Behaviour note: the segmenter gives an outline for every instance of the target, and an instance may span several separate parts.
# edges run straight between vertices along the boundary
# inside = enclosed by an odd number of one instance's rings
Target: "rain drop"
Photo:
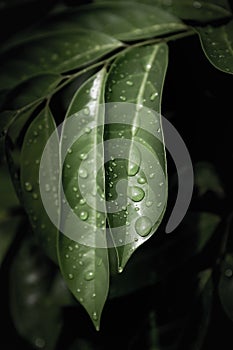
[[[92,317],[94,321],[97,321],[98,320],[98,316],[96,312],[93,312],[93,313]]]
[[[138,183],[141,184],[145,184],[146,182],[146,178],[142,177],[139,177],[137,180]]]
[[[87,158],[87,154],[85,153],[81,153],[80,156],[81,161],[82,160],[86,160]]]
[[[68,276],[68,277],[71,281],[74,277],[72,273],[69,273]]]
[[[88,212],[86,211],[82,211],[80,214],[80,219],[84,221],[87,220],[88,216]]]
[[[156,98],[158,96],[158,92],[153,93],[150,97],[150,101],[152,101],[153,102]]]
[[[81,204],[79,205],[84,205],[86,203],[86,199],[85,198],[81,198],[83,199],[80,199],[79,203]]]
[[[152,223],[150,219],[148,217],[144,216],[140,217],[139,217],[136,222],[135,225],[136,232],[141,236],[144,237],[148,235],[151,231],[152,227]]]
[[[30,192],[31,190],[32,192],[32,186],[30,182],[25,182],[25,187],[26,191]]]
[[[90,281],[94,279],[95,276],[93,271],[88,271],[85,275],[85,279],[86,281]]]
[[[129,86],[133,86],[134,83],[132,81],[128,80],[127,82],[126,80],[126,84]]]
[[[33,199],[38,199],[38,194],[34,192],[32,195]]]
[[[129,176],[133,176],[136,175],[139,170],[139,165],[133,162],[129,162],[128,169],[128,174]]]
[[[129,187],[129,192],[128,194],[132,201],[133,200],[134,202],[138,202],[140,201],[144,198],[145,194],[145,192],[139,187],[135,186],[130,188]]]
[[[82,178],[87,178],[88,176],[87,170],[85,168],[81,168],[80,170],[79,168],[79,176]]]
[[[145,65],[144,68],[146,72],[149,72],[152,66],[151,67],[151,63],[150,65],[149,63]]]

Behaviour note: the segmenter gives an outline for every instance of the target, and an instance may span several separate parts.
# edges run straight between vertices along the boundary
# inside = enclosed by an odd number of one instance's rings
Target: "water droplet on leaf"
[[[85,279],[86,281],[90,281],[94,279],[95,276],[93,271],[88,271],[85,275]]]
[[[141,236],[144,237],[148,235],[151,231],[152,227],[152,223],[150,219],[148,217],[144,216],[138,218],[135,224],[135,228],[137,233]]]
[[[134,202],[138,202],[140,201],[144,198],[145,194],[145,192],[139,187],[135,186],[130,188],[129,187],[129,192],[128,194],[132,201],[133,200]]]

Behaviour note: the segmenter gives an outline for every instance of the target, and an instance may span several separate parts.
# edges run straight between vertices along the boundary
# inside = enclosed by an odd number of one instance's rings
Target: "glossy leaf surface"
[[[96,328],[99,329],[101,313],[107,296],[109,279],[108,254],[106,247],[105,224],[105,212],[98,211],[98,203],[104,203],[104,171],[103,166],[104,162],[103,143],[104,109],[99,109],[104,100],[104,86],[107,72],[103,69],[82,85],[75,95],[68,111],[65,125],[63,129],[62,150],[64,154],[63,178],[62,182],[66,199],[69,206],[67,212],[63,205],[62,231],[67,235],[59,234],[59,259],[61,270],[69,288],[75,296],[88,312]],[[74,125],[70,129],[67,125],[73,121]],[[75,222],[70,221],[71,215],[75,216]],[[67,140],[72,143],[68,147]]]
[[[96,60],[106,54],[121,46],[121,43],[115,39],[102,33],[74,29],[66,31],[51,31],[33,36],[20,43],[13,48],[8,50],[2,55],[0,72],[1,76],[0,90],[12,88],[24,81],[33,77],[43,74],[52,74],[63,73],[83,66]]]
[[[166,201],[167,192],[166,177],[166,164],[160,117],[160,108],[162,89],[167,63],[167,46],[163,44],[155,45],[131,49],[126,54],[119,56],[113,64],[108,77],[107,85],[106,102],[118,102],[122,104],[117,108],[113,107],[107,114],[107,124],[105,134],[106,139],[116,139],[116,148],[125,148],[124,144],[128,141],[128,153],[123,157],[119,153],[116,160],[110,161],[106,170],[107,198],[111,205],[115,205],[114,213],[108,213],[108,219],[111,230],[117,232],[113,237],[117,248],[119,263],[119,271],[121,271],[135,249],[141,245],[158,227],[162,218]],[[126,180],[127,184],[119,195],[126,200],[121,206],[116,202],[117,194],[117,185],[119,180]],[[119,120],[124,112],[129,114],[125,120],[125,123],[113,124],[111,120]],[[109,121],[108,113],[112,115]],[[129,236],[130,243],[126,244]],[[127,110],[127,103],[131,104]],[[155,217],[158,219],[152,224]],[[142,145],[141,152],[138,148]],[[105,150],[111,153],[113,150]],[[132,111],[130,106],[134,106]]]
[[[39,173],[41,157],[45,146],[50,136],[53,132],[55,128],[55,123],[52,114],[48,107],[45,107],[32,122],[27,130],[23,143],[21,157],[20,179],[22,195],[22,201],[25,209],[30,219],[31,224],[47,254],[56,262],[56,249],[57,229],[50,220],[47,214],[41,199],[39,183]],[[42,186],[46,186],[45,191],[49,193],[51,204],[54,208],[54,210],[59,210],[58,188],[56,185],[56,180],[59,175],[57,172],[59,162],[58,147],[58,138],[57,141],[57,154],[51,150],[50,158],[47,158],[46,166],[42,170],[42,175],[45,179]],[[51,181],[55,183],[52,187]],[[48,184],[45,182],[47,178]]]
[[[154,7],[139,3],[138,2],[136,7],[129,2],[108,2],[101,4],[94,4],[87,6],[82,9],[74,10],[68,12],[57,16],[48,24],[48,28],[53,30],[62,25],[65,28],[75,28],[76,26],[87,29],[103,32],[120,40],[127,41],[152,37],[171,33],[185,29],[186,27],[179,19],[157,7]]]
[[[233,21],[230,21],[229,23],[220,27],[214,27],[210,26],[202,28],[198,28],[197,30],[199,34],[203,50],[210,62],[217,68],[227,73],[233,74]]]

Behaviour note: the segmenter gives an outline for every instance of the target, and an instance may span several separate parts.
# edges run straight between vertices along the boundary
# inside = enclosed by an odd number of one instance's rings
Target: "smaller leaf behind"
[[[195,28],[199,35],[203,51],[210,62],[218,69],[226,73],[233,74],[233,20],[225,25],[218,27],[211,27],[213,26]]]
[[[39,104],[36,104],[31,107],[24,110],[12,113],[13,112],[6,112],[6,119],[9,122],[5,124],[3,130],[6,135],[5,140],[5,148],[7,159],[12,181],[14,186],[15,191],[17,194],[20,200],[22,200],[20,179],[21,151],[23,140],[25,133],[25,127],[32,116],[36,110]]]
[[[22,201],[24,207],[29,217],[32,227],[45,251],[55,262],[57,261],[56,252],[57,229],[49,218],[41,198],[40,191],[39,175],[41,158],[46,144],[49,138],[56,128],[55,122],[48,106],[46,106],[31,123],[25,135],[22,148],[20,170],[20,182]],[[43,184],[45,187],[45,191],[49,193],[51,205],[54,206],[55,210],[59,210],[58,189],[56,185],[58,174],[57,172],[59,168],[59,154],[58,137],[57,139],[57,152],[51,149],[51,154],[46,160],[46,167],[42,169],[42,175],[44,179]]]
[[[186,29],[186,26],[176,17],[160,8],[139,3],[135,5],[130,2],[109,1],[98,4],[90,4],[82,8],[74,9],[71,11],[67,11],[52,18],[49,22],[44,24],[48,29],[53,30],[60,27],[72,29],[78,27],[105,33],[120,40],[127,41],[144,39],[152,37],[156,37]]]
[[[230,8],[226,0],[202,0],[198,1],[188,0],[173,0],[169,1],[159,0],[141,0],[143,1],[135,0],[128,0],[128,2],[132,2],[132,6],[138,7],[139,3],[156,7],[160,8],[166,12],[184,20],[190,20],[199,22],[203,23],[207,23],[211,21],[227,18],[231,16]],[[115,0],[115,2],[120,2],[125,3],[125,0]],[[100,3],[103,1],[101,0],[95,0],[95,2]],[[111,0],[106,3],[112,2],[114,0]]]
[[[58,339],[62,324],[61,311],[60,306],[54,297],[53,291],[53,272],[52,267],[47,259],[43,256],[31,237],[28,237],[21,245],[14,259],[10,272],[10,306],[14,324],[20,335],[26,339],[36,348],[42,348],[46,350],[54,350]]]
[[[43,29],[33,35],[33,31],[29,38],[23,39],[17,43],[12,48],[8,48],[3,54],[0,61],[1,66],[0,71],[1,76],[0,89],[11,89],[23,82],[31,78],[44,74],[58,74],[79,68],[97,60],[106,54],[122,46],[121,42],[105,34],[76,28],[61,31],[59,24],[59,30],[43,32]]]

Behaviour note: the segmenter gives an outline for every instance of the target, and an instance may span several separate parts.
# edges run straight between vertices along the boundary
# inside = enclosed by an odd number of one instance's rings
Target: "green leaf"
[[[15,217],[3,219],[2,217],[2,213],[0,213],[0,267],[14,239],[16,235],[17,231],[21,218],[19,217]]]
[[[20,179],[22,202],[25,209],[29,217],[32,227],[39,239],[42,246],[47,254],[56,262],[56,250],[57,228],[51,222],[45,209],[40,194],[39,180],[40,162],[44,148],[51,134],[52,134],[56,127],[52,114],[47,105],[32,122],[26,132],[23,143],[21,154]],[[49,193],[51,206],[52,204],[57,210],[59,205],[58,190],[56,183],[58,174],[55,172],[58,168],[59,161],[58,154],[58,138],[57,141],[57,153],[54,152],[54,149],[51,149],[50,157],[46,159],[46,168],[44,163],[42,171],[42,175],[44,178],[43,186],[47,186],[45,190]],[[45,183],[48,178],[48,185]],[[52,182],[54,186],[50,186]]]
[[[227,254],[224,260],[221,265],[221,273],[218,287],[218,291],[221,303],[224,310],[228,317],[233,321],[233,301],[232,297],[233,289],[233,255],[231,254]]]
[[[42,75],[32,78],[21,84],[14,89],[6,95],[6,99],[3,107],[4,109],[15,110],[33,104],[31,103],[36,103],[40,101],[45,97],[52,93],[56,86],[61,82],[62,78],[61,76],[53,74],[45,74],[47,75]]]
[[[67,113],[67,119],[68,125],[74,120],[75,124],[71,129],[72,135],[68,133],[68,126],[63,127],[62,151],[66,154],[63,169],[63,186],[65,195],[69,205],[67,215],[63,206],[62,230],[66,235],[60,233],[58,250],[61,270],[70,290],[87,311],[97,329],[99,329],[100,318],[107,295],[109,282],[108,252],[106,247],[105,226],[105,211],[103,206],[103,212],[98,211],[98,204],[101,205],[104,195],[104,169],[103,138],[104,110],[98,106],[104,102],[104,88],[106,76],[106,72],[104,68],[82,85],[75,95]],[[69,216],[73,211],[75,222],[70,221]],[[67,140],[73,142],[67,151]],[[81,119],[81,130],[79,123]]]
[[[126,41],[143,39],[175,32],[186,29],[186,26],[177,18],[159,8],[138,3],[137,6],[133,6],[132,3],[123,1],[125,3],[117,2],[109,2],[101,4],[92,4],[81,9],[69,11],[59,15],[49,22],[48,29],[53,30],[60,27],[72,29],[78,27],[89,29],[100,32],[103,32],[120,40]]]
[[[34,106],[25,110],[17,112],[12,115],[13,121],[7,126],[5,126],[6,132],[6,137],[5,141],[6,147],[5,147],[7,159],[12,181],[16,192],[20,200],[21,198],[20,172],[20,163],[22,142],[25,132],[25,126],[35,111],[35,110],[38,105],[34,105]]]
[[[42,74],[57,74],[62,73],[79,68],[97,60],[106,54],[123,45],[119,41],[102,33],[93,32],[75,28],[71,30],[50,31],[46,33],[41,33],[26,39],[12,48],[8,50],[2,55],[1,61],[1,67],[0,71],[1,77],[0,89],[10,89],[24,81]]]
[[[233,74],[233,21],[231,21],[227,24],[219,27],[214,27],[210,26],[202,28],[196,28],[199,35],[202,47],[205,54],[209,61],[218,69],[224,72],[228,73]]]
[[[134,6],[137,8],[142,3],[145,5],[157,6],[167,12],[182,19],[187,20],[191,20],[206,23],[210,21],[226,18],[231,16],[230,8],[226,1],[219,0],[219,1],[206,0],[202,1],[184,0],[173,0],[169,1],[163,0],[143,0],[139,2],[139,0],[129,0],[127,1],[135,4],[130,6]],[[121,2],[125,4],[125,0],[118,0],[115,2]],[[98,1],[95,2],[102,2],[102,0]],[[107,3],[112,2],[112,1],[107,1]]]
[[[123,190],[123,198],[128,199],[120,210],[116,201],[114,213],[108,213],[108,221],[112,232],[116,232],[113,239],[117,249],[119,264],[119,272],[121,272],[132,253],[156,231],[162,219],[166,203],[167,193],[165,153],[162,134],[160,115],[160,109],[162,90],[168,59],[168,52],[166,44],[159,44],[150,46],[132,48],[126,53],[119,56],[113,64],[109,73],[106,91],[106,102],[112,103],[119,102],[125,102],[117,108],[113,107],[109,112],[115,120],[122,120],[121,116],[128,113],[125,123],[113,124],[107,113],[107,124],[105,134],[105,138],[117,143],[116,147],[121,147],[127,139],[129,143],[128,154],[115,160],[109,161],[106,171],[107,187],[107,200],[114,205],[117,198],[117,185],[119,180],[127,180],[127,185]],[[134,104],[132,109],[127,111],[127,103]],[[145,129],[148,122],[150,133]],[[128,236],[132,242],[127,244]],[[153,181],[153,189],[149,186]],[[120,144],[113,139],[119,139]],[[146,111],[140,107],[147,107]],[[139,145],[143,145],[140,152]],[[112,153],[111,149],[105,151]],[[156,216],[156,222],[152,223]]]
[[[46,350],[51,350],[55,349],[56,343],[61,329],[62,323],[60,306],[56,304],[53,294],[51,290],[53,286],[53,272],[47,259],[41,253],[29,237],[23,243],[14,259],[10,273],[10,303],[14,324],[20,335],[25,338],[36,348],[42,348]]]
[[[214,1],[204,1],[182,0],[174,0],[170,2],[162,0],[156,0],[155,3],[161,6],[165,11],[165,9],[176,16],[185,20],[190,20],[205,23],[215,20],[226,18],[232,16],[232,13],[220,5],[214,3]]]

